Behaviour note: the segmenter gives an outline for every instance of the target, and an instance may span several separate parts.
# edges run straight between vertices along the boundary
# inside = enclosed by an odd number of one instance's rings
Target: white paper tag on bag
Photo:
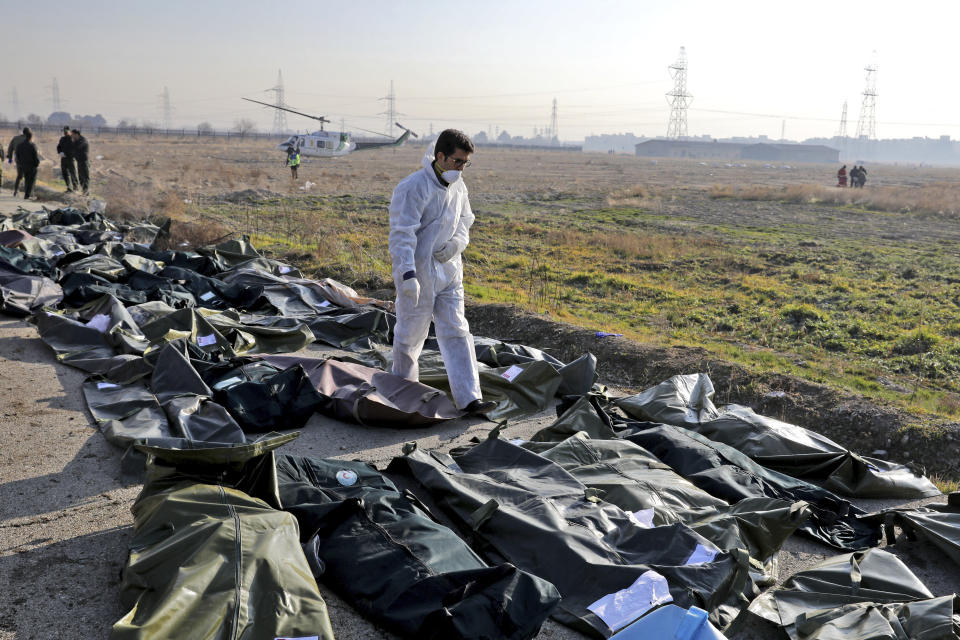
[[[215,384],[211,387],[215,390],[223,390],[232,386],[239,383],[243,382],[243,378],[239,376],[235,376],[222,380]]]
[[[213,333],[205,336],[197,336],[197,344],[202,347],[216,344],[216,337]]]
[[[687,560],[684,566],[698,565],[712,562],[715,558],[718,552],[716,549],[712,549],[699,544]]]
[[[511,382],[524,370],[522,368],[516,365],[513,365],[500,375],[501,377]]]
[[[98,382],[97,385],[98,390],[118,388],[120,386],[114,383],[104,382]]]
[[[592,612],[599,617],[612,631],[616,631],[645,614],[650,609],[673,600],[666,578],[651,569],[641,575],[632,585],[614,593],[604,596],[586,607]]]
[[[292,269],[288,266],[284,265],[281,265],[278,270],[280,274],[285,274],[289,273]]]
[[[273,640],[319,640],[319,636],[307,636],[305,637],[277,637]]]
[[[211,291],[209,291],[199,296],[200,300],[204,301],[208,301],[213,298],[214,298],[216,294]]]
[[[645,529],[654,528],[654,523],[653,521],[655,513],[653,508],[645,509],[631,512],[627,512],[631,520],[638,526]]]
[[[329,300],[322,300],[324,301],[320,302],[318,306],[323,307],[327,307],[331,306],[331,304]]]
[[[105,314],[96,314],[91,320],[86,323],[86,326],[95,329],[101,333],[104,333],[108,330],[111,320],[110,316]]]

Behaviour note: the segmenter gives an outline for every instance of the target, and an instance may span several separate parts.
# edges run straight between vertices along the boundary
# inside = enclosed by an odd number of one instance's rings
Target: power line
[[[285,90],[282,75],[282,71],[278,69],[277,84],[266,91],[273,91],[275,94],[275,106],[279,108],[274,109],[273,131],[277,133],[283,133],[288,130],[285,112],[281,109],[288,108],[285,102]]]
[[[385,115],[387,119],[385,134],[389,137],[393,137],[394,124],[398,116],[403,115],[396,111],[396,97],[394,91],[393,79],[390,82],[390,87],[388,95],[378,99],[386,101],[387,105],[387,110],[377,115]]]
[[[550,141],[558,143],[559,142],[558,127],[558,116],[557,99],[554,97],[552,105],[551,120],[549,136]]]
[[[837,136],[842,139],[847,138],[847,120],[848,104],[846,99],[843,104],[842,113],[839,127]]]
[[[53,112],[57,112],[61,111],[62,106],[61,102],[60,91],[58,81],[55,76],[52,81],[51,90],[52,104],[52,108]]]
[[[162,105],[163,117],[163,125],[166,130],[172,128],[172,119],[173,109],[171,105],[169,90],[167,86],[164,86],[160,96]]]
[[[877,72],[876,57],[876,50],[873,53],[873,60],[865,67],[866,75],[866,81],[858,124],[856,135],[857,139],[876,139],[876,120],[875,115],[877,91],[876,86],[876,76]]]
[[[687,60],[685,47],[681,47],[677,60],[668,68],[674,81],[674,88],[667,96],[671,109],[670,117],[667,134],[667,139],[678,139],[687,136],[687,110],[692,100],[693,96],[687,92]]]

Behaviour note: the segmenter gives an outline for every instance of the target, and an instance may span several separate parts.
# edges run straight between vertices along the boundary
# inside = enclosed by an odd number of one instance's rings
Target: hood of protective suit
[[[428,146],[428,147],[422,159],[421,163],[426,172],[430,174],[436,178],[436,173],[433,168],[433,163],[435,159],[435,145]],[[437,184],[442,184],[437,180]]]

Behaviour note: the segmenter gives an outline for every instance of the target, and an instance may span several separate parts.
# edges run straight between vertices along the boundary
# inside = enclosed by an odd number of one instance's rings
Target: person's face
[[[73,140],[77,140],[79,138],[79,134],[75,132],[71,132],[71,134],[70,134]]]
[[[455,170],[462,170],[469,166],[471,154],[462,149],[458,148],[449,156],[441,152],[437,152],[437,161],[442,171]]]

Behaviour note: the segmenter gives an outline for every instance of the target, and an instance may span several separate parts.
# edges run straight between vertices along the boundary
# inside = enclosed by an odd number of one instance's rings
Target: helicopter
[[[325,117],[307,114],[292,109],[247,98],[242,98],[244,100],[285,111],[316,120],[320,122],[320,130],[307,134],[292,135],[285,141],[276,147],[280,150],[287,151],[292,148],[297,149],[302,156],[313,157],[337,157],[344,156],[354,151],[366,150],[384,147],[398,147],[403,145],[410,136],[418,137],[418,135],[399,123],[395,123],[404,133],[396,139],[381,142],[361,141],[354,141],[350,132],[330,132],[324,130],[324,124],[331,121]]]

